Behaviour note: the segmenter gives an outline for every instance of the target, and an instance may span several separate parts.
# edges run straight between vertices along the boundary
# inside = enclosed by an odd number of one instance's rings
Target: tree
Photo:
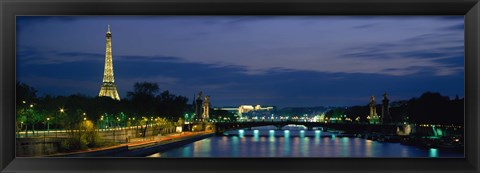
[[[183,117],[184,112],[187,110],[187,106],[188,98],[181,96],[177,96],[172,94],[167,90],[166,90],[156,97],[156,105],[160,114],[161,115],[170,117],[172,120],[176,120],[179,118]]]
[[[137,113],[136,117],[145,116],[151,115],[154,114],[155,107],[154,103],[156,94],[159,92],[159,88],[158,84],[154,83],[144,82],[138,83],[140,82],[136,82],[134,85],[134,91],[132,92],[127,92],[127,98],[129,99],[131,108],[136,111],[132,113]]]
[[[31,125],[34,133],[34,127],[39,115],[37,113],[33,108],[34,104],[37,100],[37,95],[36,97],[37,90],[30,86],[24,83],[17,81],[16,84],[16,111],[17,109],[16,121],[17,129],[22,128],[24,123],[25,124],[25,128],[26,136],[28,136],[28,125]]]
[[[30,104],[36,102],[37,98],[37,94],[36,96],[37,90],[30,86],[24,83],[17,81],[16,86],[16,97],[17,101],[16,102],[17,106],[23,104]]]

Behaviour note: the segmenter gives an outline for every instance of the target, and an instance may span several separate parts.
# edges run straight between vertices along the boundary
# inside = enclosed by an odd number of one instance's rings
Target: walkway
[[[165,143],[181,140],[186,139],[197,136],[209,134],[214,133],[213,131],[205,131],[201,132],[187,132],[175,133],[162,136],[151,136],[143,138],[132,138],[129,143],[115,145],[113,146],[98,148],[89,149],[85,150],[66,153],[59,153],[51,155],[47,155],[50,156],[54,156],[52,157],[68,154],[86,153],[95,152],[114,149],[124,147],[128,147],[129,150],[132,150],[146,147]]]

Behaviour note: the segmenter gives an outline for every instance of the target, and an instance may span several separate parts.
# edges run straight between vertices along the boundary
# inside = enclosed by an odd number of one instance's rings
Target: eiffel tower
[[[100,97],[109,97],[116,100],[120,100],[120,98],[117,91],[116,86],[114,82],[114,77],[113,68],[112,57],[111,38],[110,25],[108,25],[108,30],[106,34],[106,43],[105,64],[103,80],[103,81],[99,94]]]

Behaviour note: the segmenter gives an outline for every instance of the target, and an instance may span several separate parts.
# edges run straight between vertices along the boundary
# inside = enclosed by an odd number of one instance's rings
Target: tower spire
[[[110,25],[108,25],[108,29],[106,35],[106,48],[105,59],[104,74],[103,81],[99,94],[99,96],[111,97],[111,98],[116,100],[120,100],[114,81],[113,64],[112,55],[111,38]]]

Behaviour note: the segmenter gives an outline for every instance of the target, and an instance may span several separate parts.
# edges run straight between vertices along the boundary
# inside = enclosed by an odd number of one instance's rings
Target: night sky
[[[37,89],[39,94],[68,95],[79,93],[89,96],[97,96],[102,82],[105,57],[105,37],[107,25],[111,24],[114,74],[120,97],[125,99],[127,91],[132,91],[134,82],[157,82],[161,90],[169,90],[172,94],[187,96],[190,104],[194,94],[200,91],[210,96],[212,106],[237,106],[241,104],[251,104],[272,105],[280,107],[295,106],[347,106],[368,104],[371,94],[379,98],[386,91],[392,101],[417,97],[428,90],[452,97],[464,95],[464,16],[139,16],[135,17],[117,16],[79,16],[39,17],[18,16],[17,21],[17,79]]]

